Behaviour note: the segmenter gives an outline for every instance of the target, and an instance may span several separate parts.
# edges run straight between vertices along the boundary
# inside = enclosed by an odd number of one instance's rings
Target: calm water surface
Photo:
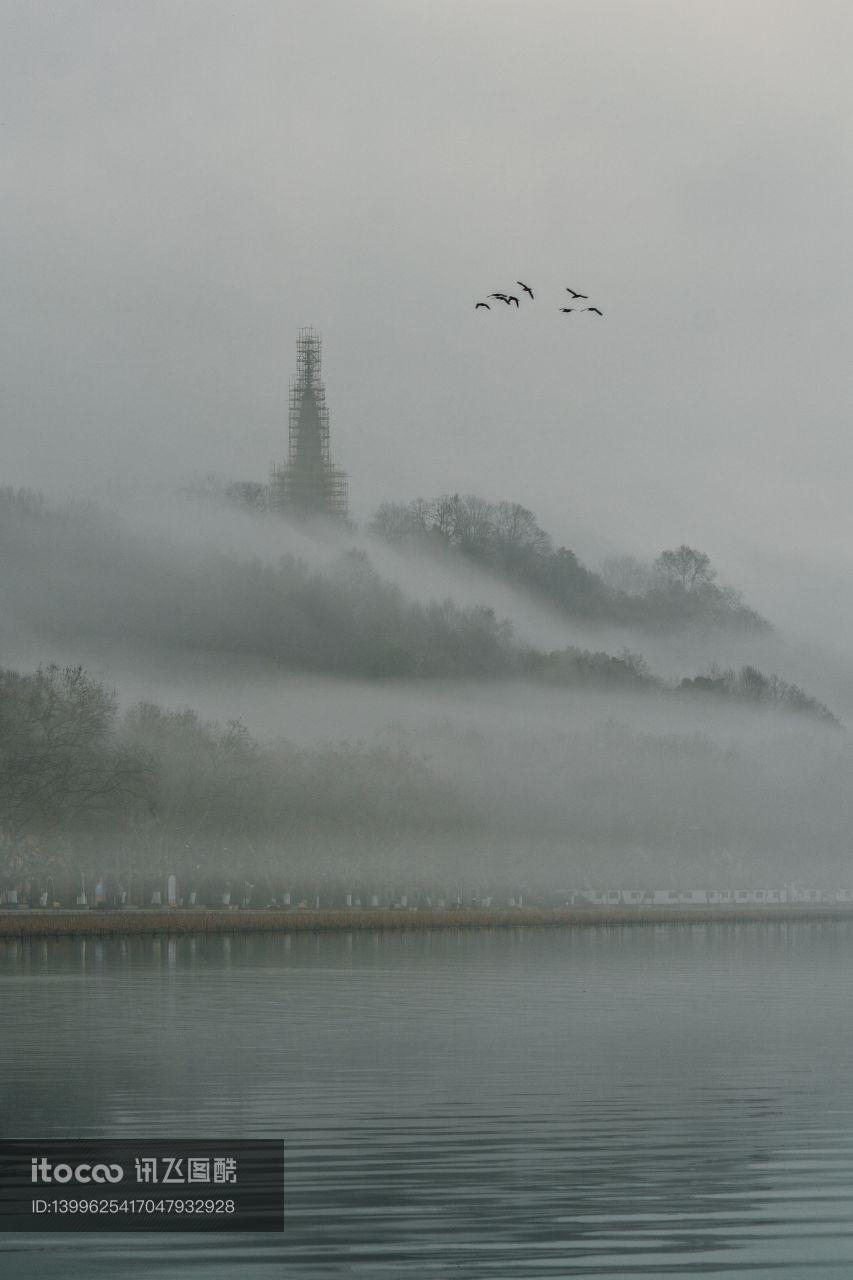
[[[281,1235],[0,1235],[0,1275],[23,1280],[75,1277],[307,1278],[476,1277],[504,1280],[550,1277],[694,1276],[837,1277],[853,1275],[853,926],[844,922],[299,936],[55,941],[0,944],[0,1122],[4,1138],[107,1136],[280,1137],[286,1148],[286,1229]]]

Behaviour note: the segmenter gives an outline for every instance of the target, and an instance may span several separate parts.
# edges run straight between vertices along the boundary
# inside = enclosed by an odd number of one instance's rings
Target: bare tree
[[[710,559],[706,554],[683,544],[676,549],[663,551],[655,562],[655,568],[669,585],[677,585],[686,591],[695,591],[704,586],[711,584],[716,576],[716,572],[711,566]]]
[[[369,525],[370,532],[392,544],[399,544],[415,537],[425,535],[428,527],[420,517],[421,513],[414,510],[416,503],[405,504],[384,502],[377,509]]]
[[[428,516],[430,531],[444,539],[448,545],[454,545],[455,535],[459,522],[459,494],[455,495],[443,495],[430,502]]]
[[[493,509],[493,535],[497,558],[505,567],[513,568],[529,567],[552,553],[551,537],[539,526],[533,513],[520,504],[501,500]]]
[[[470,494],[456,500],[456,525],[453,536],[454,543],[464,552],[477,558],[487,558],[493,549],[494,539],[494,505],[474,495]]]

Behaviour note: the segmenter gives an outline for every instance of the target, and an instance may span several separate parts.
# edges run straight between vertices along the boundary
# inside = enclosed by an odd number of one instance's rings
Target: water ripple
[[[0,1267],[20,1280],[78,1277],[300,1277],[322,1280],[429,1276],[529,1280],[539,1277],[722,1276],[834,1277],[853,1271],[853,1018],[853,929],[845,923],[818,926],[771,925],[424,935],[419,937],[147,939],[6,944],[0,948],[2,1127],[4,1137],[107,1135],[280,1137],[285,1147],[285,1230],[276,1236],[8,1236],[0,1240]]]

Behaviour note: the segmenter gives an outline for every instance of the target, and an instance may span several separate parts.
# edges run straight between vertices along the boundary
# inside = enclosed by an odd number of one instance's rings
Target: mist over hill
[[[566,615],[645,628],[670,629],[698,626],[761,631],[769,629],[769,623],[745,603],[735,587],[715,585],[716,571],[705,553],[684,545],[662,552],[653,564],[644,564],[630,556],[607,559],[600,575],[586,567],[569,547],[555,547],[549,534],[541,528],[533,512],[513,501],[489,502],[476,495],[445,494],[429,500],[420,498],[405,504],[387,502],[378,507],[369,530],[393,546],[426,548],[436,554],[459,556],[510,582]]]
[[[415,564],[408,589],[382,576],[363,547],[348,545],[346,529],[315,564],[286,550],[290,526],[276,519],[281,544],[272,552],[267,527],[262,551],[211,543],[170,527],[137,526],[93,506],[51,505],[40,495],[8,489],[0,492],[0,530],[6,550],[7,572],[0,594],[8,630],[42,640],[129,641],[144,649],[256,658],[287,670],[376,679],[472,678],[525,679],[563,685],[641,688],[662,693],[688,687],[715,696],[771,704],[833,720],[831,711],[796,685],[746,664],[739,673],[716,665],[705,673],[695,672],[671,687],[625,645],[615,654],[571,644],[548,650],[519,638],[514,622],[475,598],[470,604],[422,597]],[[730,614],[738,626],[757,617],[733,592],[716,589],[708,556],[685,547],[663,554],[644,594],[628,595],[607,587],[565,548],[554,554],[531,514],[516,504],[478,505],[482,531],[461,536],[461,512],[469,519],[475,501],[449,502],[451,535],[440,542],[441,554],[458,551],[476,562],[487,553],[525,593],[571,559],[584,588],[579,597],[565,589],[560,609],[589,608],[593,596],[620,621],[637,622],[637,601],[660,629],[703,619],[717,627]]]
[[[109,874],[115,884],[152,883],[170,872],[200,884],[258,883],[272,899],[291,888],[398,885],[539,886],[549,891],[592,880],[746,882],[813,873],[843,881],[848,855],[850,746],[838,718],[819,698],[770,669],[734,661],[748,608],[730,593],[736,623],[698,630],[716,658],[688,675],[656,672],[637,649],[584,647],[569,606],[554,607],[525,570],[500,571],[449,545],[398,544],[347,528],[255,518],[224,503],[177,500],[120,511],[5,488],[0,494],[4,571],[0,580],[0,821],[6,882]],[[696,582],[661,582],[668,561],[651,570],[646,591],[621,592],[584,568],[608,608],[613,638],[641,638],[633,601],[679,600],[680,616],[663,607],[648,635],[666,660],[669,627],[688,662],[694,635],[684,603],[695,591],[707,610],[713,570],[699,552],[675,548],[669,572],[696,572]],[[777,639],[764,621],[749,626],[751,646]]]

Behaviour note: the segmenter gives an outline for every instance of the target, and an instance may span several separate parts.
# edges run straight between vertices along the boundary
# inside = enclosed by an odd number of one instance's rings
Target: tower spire
[[[290,384],[289,409],[289,445],[287,463],[273,464],[270,489],[273,507],[285,513],[302,516],[323,515],[347,519],[347,477],[345,472],[332,464],[329,443],[329,422],[321,373],[321,337],[313,328],[299,329],[297,340],[297,360],[296,377]]]

